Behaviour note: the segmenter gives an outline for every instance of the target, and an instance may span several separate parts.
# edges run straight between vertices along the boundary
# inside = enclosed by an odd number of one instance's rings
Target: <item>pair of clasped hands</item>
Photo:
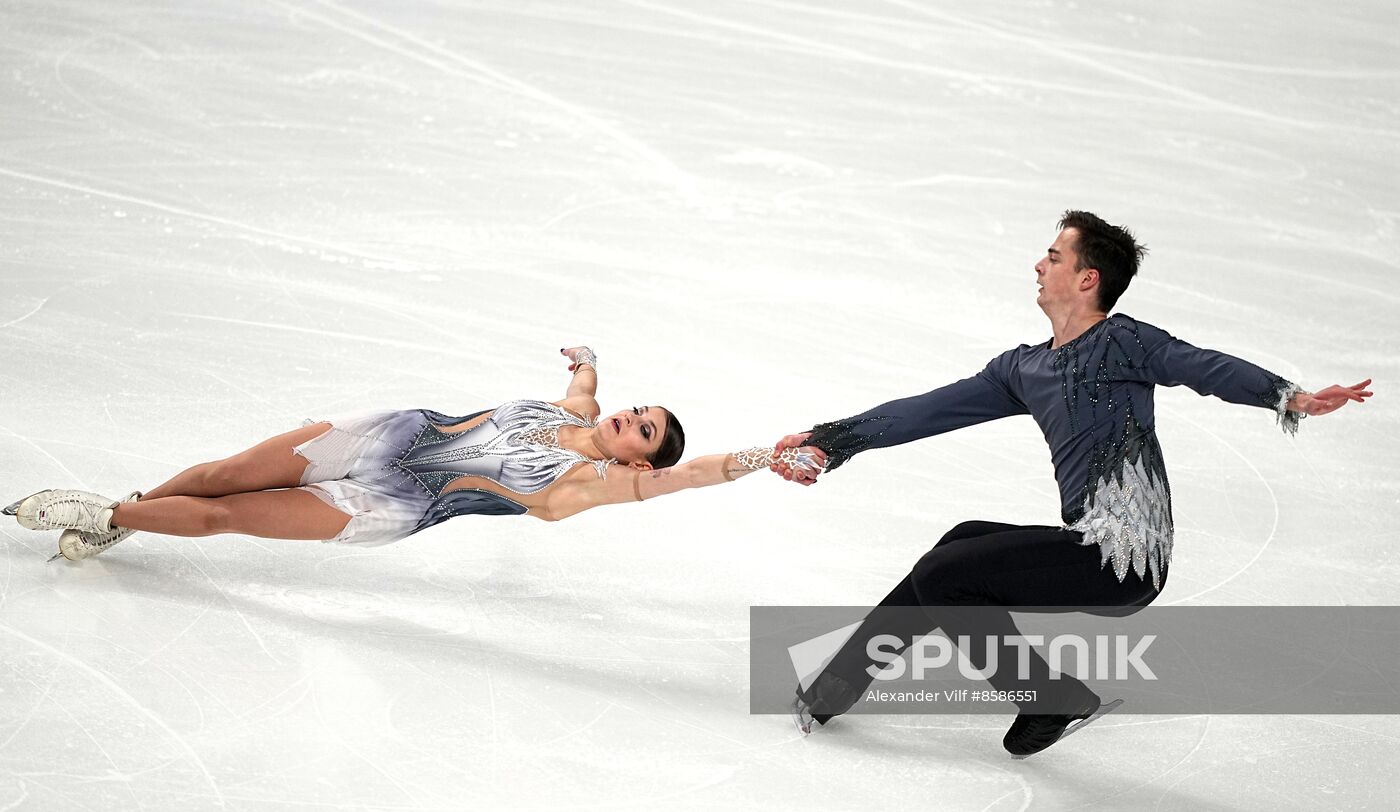
[[[814,484],[820,472],[825,470],[828,461],[827,454],[821,449],[815,446],[803,445],[812,434],[808,432],[785,436],[775,445],[773,454],[774,462],[768,469],[780,475],[785,479],[806,486]],[[809,457],[817,466],[815,470],[806,465],[793,465],[779,458],[780,453],[788,449],[796,449],[798,453]]]

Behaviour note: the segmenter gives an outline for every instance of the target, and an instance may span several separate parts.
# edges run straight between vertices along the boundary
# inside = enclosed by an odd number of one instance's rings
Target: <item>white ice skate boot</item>
[[[34,509],[38,502],[55,492],[52,490],[44,490],[6,506],[3,510],[3,515],[15,516],[20,525],[32,530],[42,529],[33,523]]]
[[[93,493],[74,490],[45,490],[28,497],[14,505],[16,519],[24,527],[36,530],[53,530],[74,529],[86,532],[110,533],[110,520],[115,501]]]
[[[73,561],[84,559],[101,553],[132,535],[136,531],[129,528],[114,527],[107,533],[93,533],[70,529],[63,532],[59,541],[59,553],[49,560],[51,561],[60,556]],[[138,491],[134,491],[118,503],[128,503],[138,501],[142,494]]]

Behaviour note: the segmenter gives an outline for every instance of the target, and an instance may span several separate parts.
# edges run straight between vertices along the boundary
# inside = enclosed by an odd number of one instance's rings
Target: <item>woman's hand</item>
[[[570,360],[569,370],[573,375],[566,393],[566,399],[586,396],[590,398],[596,397],[598,381],[596,365],[597,358],[591,349],[585,346],[561,348],[560,353]],[[590,413],[590,419],[596,418],[599,410],[595,401],[583,407],[574,407],[575,409]]]
[[[586,363],[590,365],[595,365],[596,357],[590,348],[586,346],[580,346],[569,348],[561,348],[560,353],[571,361],[568,371],[574,372],[580,363]]]
[[[1350,401],[1363,402],[1374,394],[1365,388],[1371,384],[1371,378],[1350,387],[1334,385],[1315,393],[1297,393],[1287,406],[1290,410],[1313,416],[1327,414],[1340,408]]]

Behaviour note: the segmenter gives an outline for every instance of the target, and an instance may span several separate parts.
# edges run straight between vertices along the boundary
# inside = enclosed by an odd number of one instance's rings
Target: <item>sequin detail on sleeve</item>
[[[870,447],[873,442],[885,432],[887,423],[894,418],[886,417],[869,417],[857,420],[838,420],[816,425],[811,430],[811,435],[806,444],[819,448],[828,455],[827,472],[838,468],[856,454]],[[870,423],[877,423],[879,427],[874,432],[856,432],[857,427]]]
[[[1273,409],[1277,416],[1276,420],[1285,434],[1295,437],[1301,421],[1306,415],[1300,412],[1290,411],[1286,406],[1296,394],[1305,391],[1296,384],[1277,376],[1271,376],[1268,388],[1255,394],[1263,407]]]

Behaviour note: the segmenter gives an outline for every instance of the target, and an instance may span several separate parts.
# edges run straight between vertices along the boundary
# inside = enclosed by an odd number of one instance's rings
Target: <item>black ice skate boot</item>
[[[861,691],[850,683],[829,671],[825,671],[805,690],[799,685],[793,702],[790,706],[790,713],[797,728],[805,736],[816,730],[816,725],[824,725],[831,719],[848,711],[861,698]]]
[[[1074,712],[1067,714],[1019,714],[1002,740],[1004,748],[1016,758],[1023,758],[1041,751],[1121,705],[1123,700],[1115,700],[1104,706],[1097,695],[1089,691]]]

